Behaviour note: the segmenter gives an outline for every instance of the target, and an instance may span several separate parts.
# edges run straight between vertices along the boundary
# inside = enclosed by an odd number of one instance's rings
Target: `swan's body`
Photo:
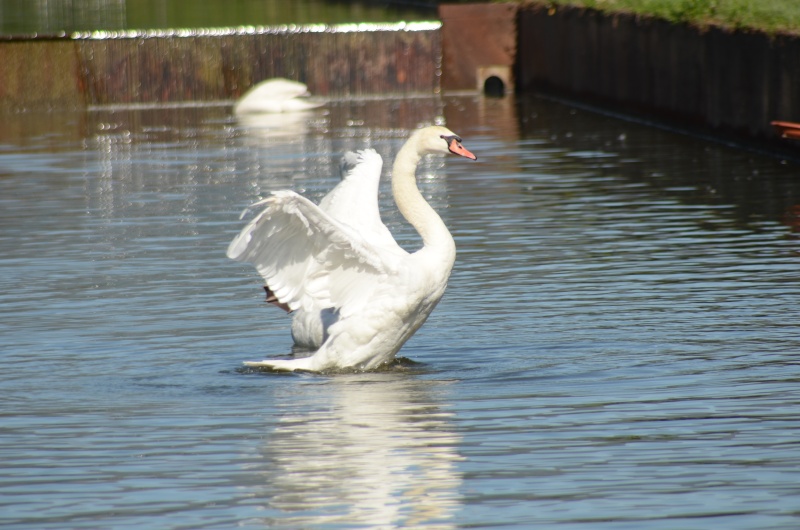
[[[324,103],[309,98],[310,95],[305,84],[281,78],[274,78],[259,83],[248,90],[237,102],[234,107],[234,111],[237,115],[255,113],[278,113],[303,111],[321,106]]]
[[[294,313],[292,332],[296,344],[317,350],[311,357],[288,360],[267,360],[245,364],[283,370],[304,370],[319,371],[341,368],[371,369],[392,360],[399,349],[425,321],[442,296],[455,259],[455,244],[443,221],[423,198],[416,185],[415,170],[422,156],[432,153],[452,153],[474,159],[474,155],[462,147],[459,138],[445,127],[429,127],[415,132],[398,153],[393,167],[392,188],[399,211],[421,235],[424,247],[410,254],[397,245],[379,216],[377,194],[382,162],[375,150],[361,151],[343,180],[318,205],[291,191],[278,191],[255,205],[265,207],[229,245],[229,258],[252,263],[265,279],[268,301]]]

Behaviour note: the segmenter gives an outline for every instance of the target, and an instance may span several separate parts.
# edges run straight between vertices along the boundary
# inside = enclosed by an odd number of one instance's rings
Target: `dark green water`
[[[187,0],[0,0],[0,34],[53,34],[64,32],[99,30],[226,27],[267,25],[341,24],[345,23],[414,21],[436,19],[436,2],[391,2],[308,0],[293,1],[277,0],[215,0],[198,2]]]
[[[228,106],[6,115],[0,147],[0,526],[19,529],[110,528],[323,528],[794,529],[800,525],[800,363],[800,256],[797,167],[774,159],[610,118],[542,99],[423,98],[406,100],[337,102],[310,114],[236,122]],[[420,187],[454,233],[459,253],[447,293],[430,320],[400,351],[411,363],[384,372],[333,376],[261,374],[240,370],[240,362],[290,351],[289,319],[266,303],[255,271],[225,258],[226,245],[242,226],[238,212],[270,190],[292,188],[317,200],[337,182],[338,159],[344,150],[374,146],[389,164],[410,130],[437,117],[458,133],[480,160],[430,159],[419,170]],[[393,207],[386,179],[379,198],[388,226],[408,249],[420,243]]]

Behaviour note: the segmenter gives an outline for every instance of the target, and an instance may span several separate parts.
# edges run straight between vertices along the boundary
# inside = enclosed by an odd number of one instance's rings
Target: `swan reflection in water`
[[[248,131],[254,136],[265,139],[306,134],[309,122],[315,115],[313,111],[324,104],[323,100],[311,98],[306,85],[286,79],[275,78],[261,82],[253,87],[234,104],[233,113],[240,126]]]
[[[237,115],[236,120],[239,127],[255,140],[290,139],[300,138],[306,135],[310,128],[310,124],[319,117],[320,113],[312,111],[297,111],[299,112],[268,114],[253,114]]]
[[[264,447],[267,474],[263,493],[267,500],[267,510],[274,511],[269,524],[295,528],[337,523],[385,528],[409,527],[447,529],[455,526],[450,522],[459,506],[461,477],[457,467],[459,437],[452,432],[451,415],[433,398],[445,383],[419,379],[404,371],[336,376],[322,380],[313,378],[296,386],[277,407],[286,410]]]

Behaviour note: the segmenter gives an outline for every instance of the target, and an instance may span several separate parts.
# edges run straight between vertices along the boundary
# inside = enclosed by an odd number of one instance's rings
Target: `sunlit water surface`
[[[800,179],[797,165],[605,117],[537,98],[518,101],[450,98],[334,103],[312,114],[237,123],[226,107],[6,115],[0,135],[0,462],[0,524],[9,528],[389,528],[788,529],[800,527],[800,283],[798,246]],[[439,119],[462,136],[479,161],[431,159],[420,169],[420,186],[451,227],[460,251],[447,293],[427,324],[400,351],[405,361],[381,372],[334,375],[280,375],[241,370],[240,362],[291,351],[288,318],[265,303],[256,271],[225,258],[226,245],[243,224],[237,216],[244,207],[274,189],[293,188],[317,200],[337,182],[338,157],[347,149],[373,147],[391,161],[410,129]],[[396,211],[384,178],[380,199],[387,223],[409,250],[420,242]]]

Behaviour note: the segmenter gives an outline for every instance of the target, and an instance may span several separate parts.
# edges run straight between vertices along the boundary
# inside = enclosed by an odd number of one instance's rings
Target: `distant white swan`
[[[415,173],[420,160],[425,154],[450,153],[476,160],[475,156],[461,145],[461,138],[444,127],[434,126],[415,131],[399,152],[393,166],[392,189],[399,211],[423,238],[423,248],[410,254],[397,244],[379,217],[377,194],[382,164],[381,157],[372,149],[361,151],[343,180],[317,205],[292,191],[278,191],[250,207],[265,207],[229,245],[227,257],[253,264],[266,281],[267,301],[294,313],[292,335],[298,345],[317,349],[310,357],[287,360],[266,360],[244,364],[275,369],[320,371],[344,368],[371,369],[392,360],[399,349],[425,321],[442,296],[455,259],[455,243],[442,220],[425,200],[417,187]]]
[[[238,100],[234,107],[234,112],[238,114],[261,113],[272,113],[295,112],[320,107],[324,103],[318,100],[310,99],[310,95],[305,84],[281,78],[274,78],[259,83],[252,87]]]

